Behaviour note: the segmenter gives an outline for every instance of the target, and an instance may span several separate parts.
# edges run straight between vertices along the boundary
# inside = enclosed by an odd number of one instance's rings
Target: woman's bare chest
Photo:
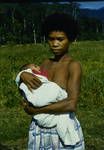
[[[56,83],[63,88],[66,88],[68,79],[68,63],[57,63],[59,64],[55,63],[57,64],[53,64],[49,67],[48,72],[49,76],[49,80],[50,80]]]

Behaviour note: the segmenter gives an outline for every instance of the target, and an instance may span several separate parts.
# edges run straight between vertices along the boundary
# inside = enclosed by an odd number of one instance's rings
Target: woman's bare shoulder
[[[48,67],[51,62],[50,59],[46,59],[42,62],[41,67]]]
[[[73,72],[77,72],[75,73],[80,72],[81,74],[82,70],[82,67],[80,62],[75,60],[72,60],[70,64],[69,62],[69,71],[73,73]]]

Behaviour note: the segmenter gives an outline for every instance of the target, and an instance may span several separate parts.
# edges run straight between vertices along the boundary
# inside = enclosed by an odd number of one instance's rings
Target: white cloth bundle
[[[54,103],[62,100],[66,98],[67,98],[67,94],[65,90],[64,90],[55,83],[50,81],[45,77],[44,76],[35,74],[41,81],[42,83],[42,85],[38,88],[34,90],[33,89],[31,93],[24,83],[18,84],[20,79],[20,75],[23,71],[21,72],[19,73],[16,78],[16,82],[20,89],[24,92],[26,99],[36,107],[40,107],[48,105],[52,103]],[[49,128],[56,126],[57,131],[59,136],[65,145],[74,145],[80,141],[77,131],[75,130],[74,123],[74,119],[70,117],[70,113],[66,114],[40,114],[34,115],[34,119],[36,119],[38,124],[39,125],[44,127]],[[29,72],[32,73],[31,69],[26,69],[28,70],[24,70],[25,72]]]

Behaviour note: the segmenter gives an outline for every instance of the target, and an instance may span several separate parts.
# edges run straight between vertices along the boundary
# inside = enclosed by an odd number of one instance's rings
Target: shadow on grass
[[[86,145],[86,150],[97,150],[95,146],[93,145]]]
[[[15,144],[15,146],[11,148],[6,145],[0,143],[0,150],[20,150]]]
[[[11,150],[9,147],[0,143],[0,150]]]

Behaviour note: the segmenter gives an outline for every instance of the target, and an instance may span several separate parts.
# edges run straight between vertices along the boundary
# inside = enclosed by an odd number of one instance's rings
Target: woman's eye
[[[61,38],[56,39],[59,41],[63,41],[65,39]]]
[[[55,41],[53,40],[63,41],[65,39],[63,38],[55,38],[57,39],[53,38],[49,38],[49,41]]]

